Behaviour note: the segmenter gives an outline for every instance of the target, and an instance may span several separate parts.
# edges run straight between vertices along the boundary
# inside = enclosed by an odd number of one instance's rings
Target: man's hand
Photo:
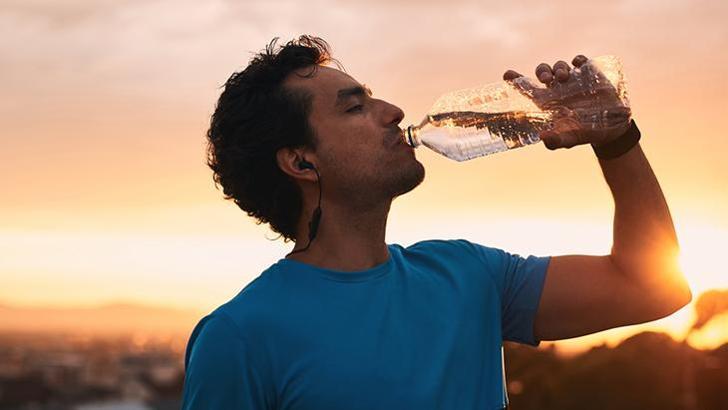
[[[552,128],[539,132],[539,137],[549,149],[568,148],[589,143],[597,146],[611,141],[623,134],[629,127],[631,115],[630,109],[620,97],[617,90],[589,59],[581,54],[572,59],[573,68],[564,61],[558,61],[552,66],[543,62],[537,66],[535,72],[537,78],[543,85],[537,84],[510,69],[503,75],[503,79],[509,82],[523,94],[529,97],[540,108],[553,113]]]

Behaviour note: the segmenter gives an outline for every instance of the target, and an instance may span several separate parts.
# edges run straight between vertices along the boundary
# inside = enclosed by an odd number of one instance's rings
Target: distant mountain
[[[128,303],[114,303],[95,307],[68,308],[64,307],[16,307],[5,304],[0,304],[0,332],[59,332],[105,334],[119,334],[138,333],[162,335],[183,334],[189,334],[194,326],[205,313],[194,310],[187,310]]]

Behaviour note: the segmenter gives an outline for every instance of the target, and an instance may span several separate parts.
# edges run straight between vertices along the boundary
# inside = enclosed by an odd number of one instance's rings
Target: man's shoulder
[[[480,257],[486,256],[490,253],[495,253],[502,252],[500,249],[480,244],[464,239],[430,239],[417,242],[404,248],[405,252],[422,253],[441,252],[451,253],[462,256],[464,254]]]
[[[273,301],[281,296],[282,286],[277,270],[276,265],[272,265],[258,276],[246,285],[234,296],[229,300],[217,308],[215,312],[224,313],[233,318],[240,318],[255,313],[260,313],[269,307]]]
[[[242,328],[249,329],[264,321],[260,317],[265,317],[271,306],[275,306],[273,301],[277,298],[275,264],[249,282],[234,296],[211,311],[198,321],[197,327],[202,328],[209,322],[215,322],[221,326],[231,326],[235,328]]]
[[[442,267],[448,267],[456,269],[474,269],[478,271],[487,271],[492,275],[503,270],[509,253],[499,248],[484,245],[464,239],[431,239],[417,242],[402,250],[404,258],[413,263],[421,263],[429,266]]]

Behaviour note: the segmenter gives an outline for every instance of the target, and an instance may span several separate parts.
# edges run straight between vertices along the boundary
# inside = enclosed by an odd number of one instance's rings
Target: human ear
[[[315,173],[312,171],[315,166],[315,162],[312,154],[306,154],[303,150],[286,147],[277,150],[276,157],[277,165],[282,171],[295,179],[308,180],[315,182],[316,180]]]

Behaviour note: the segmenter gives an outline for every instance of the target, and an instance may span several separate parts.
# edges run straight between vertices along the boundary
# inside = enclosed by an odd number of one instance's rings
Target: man
[[[404,142],[399,124],[404,116],[400,108],[374,97],[368,89],[345,73],[325,65],[332,60],[324,40],[305,36],[276,49],[275,40],[242,71],[234,74],[226,84],[210,123],[208,162],[227,199],[295,244],[293,251],[266,270],[232,299],[202,319],[193,331],[187,347],[183,409],[500,409],[507,406],[501,351],[503,339],[537,346],[540,341],[569,338],[665,317],[691,301],[691,293],[677,265],[678,244],[665,198],[639,145],[637,126],[625,123],[602,129],[584,130],[566,118],[541,136],[549,150],[592,143],[616,204],[612,253],[604,256],[572,255],[528,258],[464,240],[420,242],[409,247],[385,243],[385,228],[392,199],[415,188],[424,179],[424,169]],[[536,75],[544,84],[570,83],[570,65],[561,61],[553,66],[539,65]],[[509,70],[504,77],[515,82],[520,75]],[[587,58],[578,57],[573,64],[582,65]]]

